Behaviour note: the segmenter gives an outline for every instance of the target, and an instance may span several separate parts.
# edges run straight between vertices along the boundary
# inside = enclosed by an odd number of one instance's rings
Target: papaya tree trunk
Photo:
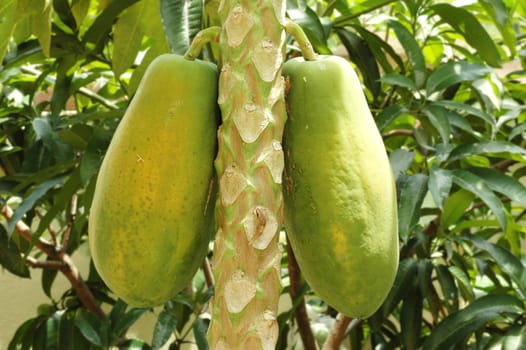
[[[222,112],[222,124],[218,132],[219,148],[215,165],[219,183],[219,195],[217,205],[218,232],[215,239],[213,267],[216,284],[211,306],[212,318],[208,334],[210,349],[274,349],[278,338],[277,309],[280,292],[280,264],[281,254],[278,244],[278,234],[282,221],[282,196],[281,189],[283,165],[282,136],[286,116],[284,98],[284,87],[281,70],[284,59],[285,31],[285,0],[240,1],[222,0],[219,10],[222,29],[220,34],[221,64],[218,101]]]

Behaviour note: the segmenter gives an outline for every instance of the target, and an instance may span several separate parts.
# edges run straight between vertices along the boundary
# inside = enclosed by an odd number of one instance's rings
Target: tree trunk
[[[219,148],[215,165],[219,181],[219,196],[217,204],[218,231],[215,239],[213,267],[216,284],[215,294],[211,304],[212,318],[208,335],[210,348],[214,350],[227,349],[274,349],[278,338],[277,309],[280,292],[280,264],[281,254],[278,244],[278,233],[282,223],[282,197],[281,188],[283,165],[283,153],[281,143],[286,114],[284,100],[284,87],[281,70],[284,59],[285,31],[285,0],[240,1],[222,0],[219,9],[222,27],[220,38],[221,64],[218,101],[222,112],[222,124],[218,132]]]

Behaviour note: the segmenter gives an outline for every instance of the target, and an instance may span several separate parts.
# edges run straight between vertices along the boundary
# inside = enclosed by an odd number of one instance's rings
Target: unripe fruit
[[[284,208],[286,231],[302,272],[313,290],[332,307],[348,316],[362,318],[368,317],[378,309],[390,290],[397,270],[398,259],[397,209],[395,184],[384,145],[370,112],[358,78],[349,63],[342,58],[322,56],[316,61],[293,59],[285,63],[283,73],[290,85],[286,99],[289,113],[284,136],[285,163]]]
[[[167,54],[159,57],[151,63],[132,101],[115,133],[104,159],[98,177],[89,219],[89,240],[93,261],[101,277],[114,293],[133,306],[149,307],[160,304],[172,298],[187,285],[204,259],[213,227],[213,202],[212,197],[213,162],[216,152],[217,100],[217,70],[214,64],[197,60],[191,61],[177,55]]]

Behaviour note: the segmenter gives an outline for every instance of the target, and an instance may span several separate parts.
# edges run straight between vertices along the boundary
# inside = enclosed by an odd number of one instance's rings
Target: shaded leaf
[[[173,52],[181,55],[185,53],[196,34],[201,30],[202,26],[203,0],[160,0],[160,8],[163,26],[169,43]]]
[[[434,268],[436,272],[437,279],[439,283],[442,290],[443,296],[443,303],[445,303],[449,311],[456,311],[458,308],[458,290],[455,284],[455,281],[452,275],[447,266],[443,265],[435,265]]]
[[[208,328],[208,322],[201,318],[197,318],[193,325],[193,331],[196,342],[196,344],[199,350],[209,350],[209,347],[206,336]]]
[[[369,89],[375,99],[380,93],[381,87],[379,82],[380,76],[379,69],[374,56],[368,44],[368,42],[356,34],[344,29],[336,29],[336,33],[347,50],[350,58],[356,65],[362,74],[365,86]]]
[[[119,344],[119,350],[150,350],[151,348],[147,343],[139,339],[129,339],[127,340],[121,344]]]
[[[393,285],[380,310],[384,318],[387,317],[407,294],[413,284],[414,284],[417,277],[417,262],[411,258],[407,258],[400,261]]]
[[[422,325],[422,317],[423,301],[421,291],[417,288],[413,288],[411,294],[407,295],[403,302],[400,314],[401,334],[401,342],[404,349],[417,349],[419,345]]]
[[[13,233],[16,223],[21,220],[23,216],[35,206],[36,202],[44,196],[51,189],[57,186],[61,186],[66,176],[59,176],[39,184],[31,191],[30,195],[23,199],[22,203],[19,206],[14,212],[12,217],[8,225],[7,231],[9,236]]]
[[[380,111],[376,116],[375,121],[379,130],[382,131],[397,117],[407,111],[406,107],[396,104],[392,104],[385,108]]]
[[[123,336],[128,330],[148,309],[144,308],[132,308],[127,312],[119,318],[117,320],[113,325],[112,323],[112,328],[113,332],[119,336]]]
[[[152,349],[155,350],[160,349],[168,340],[177,327],[177,319],[176,315],[169,310],[164,309],[160,313],[157,319],[154,329],[152,343]]]
[[[410,176],[401,184],[398,215],[399,219],[399,233],[400,237],[403,241],[407,241],[412,230],[418,222],[420,214],[420,209],[424,198],[427,192],[427,185],[428,177],[422,174],[417,174]]]
[[[85,309],[79,308],[75,315],[75,324],[78,328],[84,337],[89,340],[92,344],[103,347],[103,346],[107,346],[107,334],[104,334],[104,327],[100,327],[102,323],[107,322],[107,319],[100,321],[96,316]]]
[[[404,176],[411,165],[415,156],[415,153],[402,149],[398,149],[390,153],[389,158],[395,181],[397,181]]]
[[[430,171],[428,187],[436,205],[441,209],[443,209],[444,202],[448,197],[452,184],[451,171],[434,167]]]
[[[452,61],[438,67],[430,74],[426,84],[426,90],[428,95],[445,89],[455,84],[467,81],[472,81],[480,78],[491,72],[491,69],[481,64],[462,61]]]
[[[462,102],[446,100],[434,101],[433,104],[443,106],[449,109],[453,109],[462,112],[468,113],[469,115],[473,115],[477,117],[486,122],[493,127],[495,126],[496,120],[494,115],[486,112],[479,108],[477,108]]]
[[[502,350],[513,350],[522,349],[526,343],[526,325],[516,325],[509,330],[504,337],[503,342],[503,346]]]
[[[7,270],[17,276],[24,278],[29,278],[30,274],[29,269],[17,245],[11,240],[9,238],[3,226],[0,226],[0,265]]]
[[[475,15],[468,11],[462,8],[453,6],[442,2],[431,7],[439,16],[465,38],[466,42],[471,46],[476,49],[481,58],[489,64],[496,67],[500,66],[501,62],[501,58],[497,47],[492,38],[480,23]]]
[[[472,333],[489,322],[497,321],[503,319],[506,314],[519,315],[525,311],[521,301],[510,295],[498,294],[484,296],[475,300],[465,308],[448,316],[440,323],[436,326],[423,345],[423,349],[430,350],[449,349],[462,342]]]
[[[505,208],[500,200],[493,192],[483,179],[472,173],[465,170],[458,169],[453,172],[453,182],[454,182],[461,187],[471,192],[481,199],[492,211],[496,217],[500,225],[504,229],[506,229],[507,223],[507,218]]]
[[[468,276],[466,274],[462,269],[456,266],[449,266],[448,270],[457,282],[462,295],[466,300],[470,301],[474,299],[474,294],[473,289]]]
[[[450,133],[451,133],[447,110],[440,106],[430,104],[430,105],[424,107],[423,110],[424,114],[426,115],[433,126],[438,132],[444,144],[448,145],[449,141]]]

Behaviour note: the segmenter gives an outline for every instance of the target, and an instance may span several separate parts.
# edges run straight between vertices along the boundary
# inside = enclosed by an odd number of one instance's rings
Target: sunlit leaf
[[[451,172],[448,170],[437,168],[431,168],[430,173],[428,187],[436,205],[442,210],[445,201],[449,194],[452,184]]]
[[[507,154],[518,155],[526,158],[526,149],[519,146],[510,142],[502,141],[482,141],[480,142],[460,145],[451,152],[449,156],[448,162],[452,162],[469,156],[484,154]]]
[[[433,11],[437,14],[452,27],[465,38],[466,42],[471,46],[476,49],[481,58],[489,64],[493,66],[500,66],[501,62],[501,58],[498,50],[492,38],[478,20],[476,16],[465,9],[444,3],[432,5]]]
[[[407,30],[401,23],[392,20],[387,23],[394,31],[400,43],[404,49],[411,64],[412,64],[413,70],[414,80],[417,87],[421,87],[423,85],[426,78],[426,71],[425,60],[421,49],[421,45],[416,41],[414,35]]]
[[[117,21],[114,27],[113,56],[112,67],[116,77],[118,77],[128,69],[135,61],[141,46],[144,33],[142,22],[144,17],[145,6],[148,5],[144,0],[133,5],[124,11]]]
[[[462,61],[451,61],[438,67],[430,74],[425,86],[428,94],[440,91],[460,82],[471,81],[478,79],[489,73],[491,69],[481,64]]]
[[[471,168],[470,171],[483,179],[492,190],[503,194],[512,200],[526,205],[526,186],[518,180],[494,169],[488,168]]]
[[[506,229],[507,223],[507,217],[505,208],[500,200],[482,178],[466,170],[456,169],[458,170],[453,171],[453,182],[466,190],[470,191],[482,200],[490,208],[497,219],[500,225],[504,229]]]
[[[462,189],[450,195],[445,201],[442,214],[440,218],[440,226],[444,227],[448,227],[457,223],[465,213],[466,209],[471,205],[475,196],[474,194],[466,190]]]

